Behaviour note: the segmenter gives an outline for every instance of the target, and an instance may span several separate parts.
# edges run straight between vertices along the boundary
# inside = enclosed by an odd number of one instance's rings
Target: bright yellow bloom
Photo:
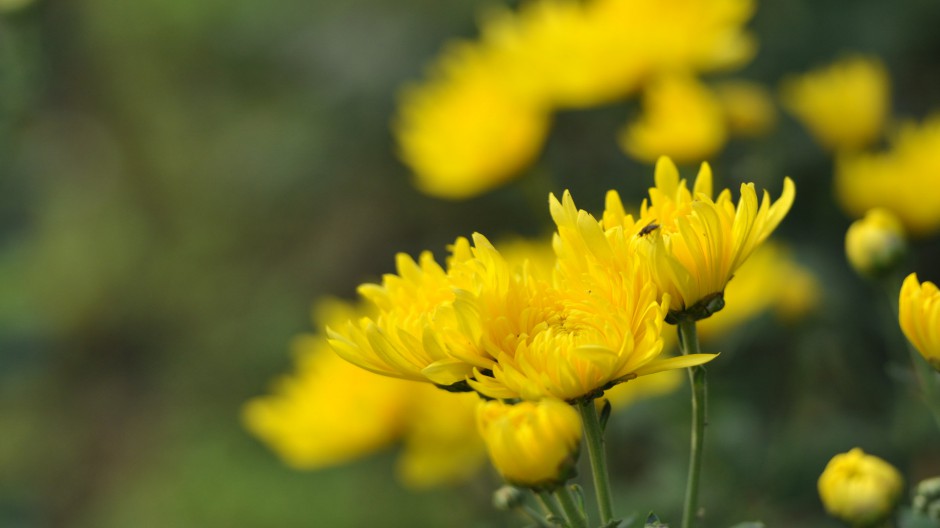
[[[768,310],[773,310],[783,319],[795,319],[804,315],[818,304],[821,286],[815,276],[807,269],[796,263],[787,249],[769,240],[753,253],[734,275],[734,279],[728,282],[724,294],[725,306],[721,311],[698,323],[699,337],[704,341],[710,341],[728,334],[749,320]]]
[[[683,312],[693,307],[702,308],[715,299],[720,299],[727,283],[736,271],[773,231],[791,208],[796,189],[790,178],[785,178],[783,193],[773,204],[765,190],[760,204],[753,183],[742,184],[737,208],[732,201],[730,190],[724,189],[714,201],[712,195],[712,174],[708,163],[703,163],[691,192],[684,180],[680,180],[677,167],[665,156],[657,162],[655,174],[656,187],[650,188],[648,201],[644,199],[638,222],[625,212],[619,196],[614,190],[608,193],[603,223],[608,230],[619,226],[630,238],[633,251],[648,256],[654,281],[670,300],[670,312]]]
[[[901,223],[888,209],[878,208],[873,208],[866,213],[865,217],[852,223],[847,231],[845,240],[846,254],[849,262],[859,274],[875,276],[888,271],[900,262],[906,252],[905,232]]]
[[[604,21],[621,34],[623,39],[632,39],[633,43],[628,48],[646,59],[652,70],[657,72],[725,70],[741,66],[753,57],[757,47],[754,39],[743,27],[753,14],[755,3],[751,0],[668,0],[652,2],[644,0],[593,0],[591,8],[597,20]]]
[[[489,375],[478,369],[468,384],[479,392],[493,398],[519,398],[532,401],[550,397],[568,401],[596,396],[613,385],[643,375],[705,362],[714,357],[708,354],[665,359],[659,358],[662,348],[661,329],[666,307],[657,301],[658,292],[648,280],[643,280],[637,259],[631,259],[631,268],[601,270],[589,279],[573,276],[556,278],[555,284],[540,280],[523,268],[506,281],[491,280],[500,287],[483,287],[479,295],[461,297],[462,320],[481,320],[482,345],[497,359]],[[567,194],[564,207],[552,198],[552,214],[562,233],[577,223],[579,214]],[[599,224],[591,218],[594,234],[603,238]],[[484,246],[477,235],[474,243],[478,250]]]
[[[848,452],[836,455],[828,464],[818,480],[818,489],[822,502],[829,514],[858,527],[875,526],[891,514],[903,490],[903,480],[896,468],[878,457],[866,454],[859,448],[854,448]]]
[[[401,159],[414,171],[417,186],[424,192],[438,197],[456,199],[471,197],[499,186],[518,174],[536,157],[546,136],[550,120],[549,113],[540,100],[534,100],[507,83],[516,67],[499,50],[488,46],[459,43],[448,47],[430,71],[429,78],[424,83],[407,88],[402,95],[394,128],[400,149]]]
[[[658,80],[645,89],[643,97],[643,111],[638,120],[627,125],[620,134],[620,142],[623,149],[633,157],[650,162],[665,154],[683,163],[697,161],[710,157],[722,148],[727,138],[727,130],[721,105],[713,92],[691,76],[669,76]]]
[[[324,338],[310,335],[297,338],[293,345],[297,367],[296,373],[281,377],[273,388],[272,394],[253,399],[244,406],[243,415],[246,428],[270,446],[286,463],[295,468],[312,469],[340,464],[372,453],[392,443],[403,431],[411,384],[400,380],[377,376],[350,364],[334,354]],[[352,309],[338,304],[320,304],[315,321],[330,323],[348,318]]]
[[[776,125],[776,110],[771,96],[765,87],[757,83],[739,80],[721,82],[713,87],[722,107],[726,122],[731,134],[739,136],[752,137],[764,135]]]
[[[483,438],[492,463],[507,482],[521,487],[540,488],[553,488],[561,484],[570,477],[577,459],[582,432],[580,416],[569,404],[553,399],[534,402],[523,402],[513,405],[497,401],[489,401],[480,404],[477,415],[478,430]]]
[[[365,284],[359,287],[359,293],[375,307],[376,317],[364,317],[341,326],[326,328],[330,344],[341,357],[367,370],[383,375],[419,381],[428,381],[443,386],[449,386],[463,381],[472,371],[472,367],[490,368],[493,359],[466,338],[454,306],[458,291],[473,288],[472,272],[469,268],[473,255],[468,241],[460,237],[451,248],[451,255],[447,271],[436,262],[430,252],[422,253],[417,263],[404,253],[396,256],[398,274],[385,274],[381,285]]]
[[[880,153],[844,155],[837,159],[835,179],[836,194],[843,208],[854,216],[860,216],[873,207],[884,207],[896,215],[912,235],[919,236],[930,235],[940,229],[940,113],[929,118],[921,125],[906,122],[892,139],[890,150]]]
[[[905,335],[926,360],[936,369],[940,371],[940,291],[934,283],[930,282],[919,283],[916,274],[911,273],[905,280],[900,291],[899,306],[899,317],[900,325]]]
[[[804,124],[823,147],[832,150],[857,150],[872,144],[881,133],[889,107],[889,79],[884,66],[878,58],[854,56],[844,59],[825,68],[785,80],[782,89],[783,105]]]

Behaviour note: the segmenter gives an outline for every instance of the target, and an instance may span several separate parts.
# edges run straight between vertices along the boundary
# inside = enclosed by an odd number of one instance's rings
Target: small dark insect
[[[660,224],[657,224],[655,219],[650,221],[646,226],[642,228],[638,234],[638,236],[642,237],[647,235],[651,233],[660,227]]]

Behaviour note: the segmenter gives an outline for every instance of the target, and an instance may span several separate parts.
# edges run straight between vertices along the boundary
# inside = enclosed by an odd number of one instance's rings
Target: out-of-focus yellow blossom
[[[940,370],[940,291],[934,283],[928,281],[921,284],[918,280],[916,274],[912,273],[904,281],[900,292],[899,305],[899,319],[901,328],[908,339],[920,353],[936,370]]]
[[[403,448],[398,460],[398,478],[409,487],[424,488],[464,481],[479,469],[484,457],[483,441],[476,432],[475,409],[479,398],[472,394],[452,394],[427,385],[376,375],[344,361],[333,352],[323,336],[309,335],[297,338],[294,343],[296,371],[278,380],[270,394],[252,399],[243,408],[245,427],[263,441],[287,464],[296,469],[316,469],[345,463],[369,455],[401,440]],[[314,320],[317,325],[335,324],[356,315],[357,309],[340,302],[322,302],[316,308]]]
[[[791,208],[795,194],[793,181],[785,177],[783,192],[778,200],[772,203],[766,190],[760,204],[753,183],[741,184],[741,196],[736,207],[727,188],[713,201],[711,169],[707,163],[703,163],[691,192],[670,159],[662,156],[657,163],[655,173],[656,186],[649,190],[649,200],[644,200],[638,221],[626,213],[618,193],[609,190],[602,222],[610,239],[615,228],[617,238],[626,238],[629,242],[620,244],[619,252],[636,252],[647,257],[654,282],[670,301],[670,312],[678,314],[692,310],[700,313],[690,315],[699,318],[708,316],[712,310],[711,305],[721,297],[727,283],[738,269],[773,231]]]
[[[803,315],[819,302],[819,283],[813,274],[793,260],[788,250],[772,241],[768,241],[752,254],[750,258],[742,265],[727,284],[724,295],[725,307],[713,316],[698,323],[699,337],[704,341],[714,340],[726,335],[747,321],[768,310],[774,310],[783,318],[793,320]]]
[[[824,506],[829,514],[857,527],[869,527],[877,525],[891,514],[903,490],[903,479],[897,469],[882,459],[865,453],[859,448],[854,448],[848,452],[836,455],[829,462],[818,481],[818,490]]]
[[[882,208],[873,208],[867,212],[863,218],[852,223],[846,233],[845,246],[848,261],[857,272],[863,275],[876,276],[888,271],[898,264],[905,254],[907,246],[904,229],[900,221],[889,210]]]
[[[516,66],[496,48],[459,42],[448,48],[430,70],[429,78],[423,83],[406,88],[402,95],[393,128],[399,144],[400,157],[414,172],[417,186],[424,192],[438,197],[456,199],[471,197],[503,184],[531,163],[539,151],[547,133],[551,116],[540,100],[536,100],[507,84]]]
[[[721,105],[729,131],[733,135],[748,137],[754,137],[763,135],[772,130],[776,123],[776,110],[771,95],[765,87],[757,83],[739,80],[721,82],[713,87]]]
[[[645,89],[642,100],[643,112],[635,122],[628,124],[620,133],[620,143],[624,150],[635,158],[650,162],[665,154],[683,163],[706,159],[722,148],[727,138],[725,119],[718,99],[706,86],[690,76],[674,75],[659,79]]]
[[[550,397],[568,401],[594,397],[613,385],[642,375],[704,363],[714,356],[706,354],[661,359],[662,341],[660,335],[666,306],[657,303],[658,291],[645,277],[636,259],[631,259],[631,268],[600,270],[585,282],[582,277],[561,279],[555,284],[537,280],[523,268],[508,281],[489,280],[499,288],[483,287],[480,296],[461,298],[462,320],[481,320],[484,348],[497,358],[489,376],[477,369],[468,384],[479,392],[493,398],[519,398],[532,401]],[[552,215],[562,234],[577,226],[579,213],[567,193],[564,207],[552,197]],[[594,225],[591,234],[604,238],[597,222],[590,218]],[[484,248],[482,237],[475,235],[476,249]],[[489,269],[498,270],[501,266],[493,265]]]
[[[483,438],[491,461],[507,482],[522,487],[549,489],[559,486],[571,476],[577,459],[582,432],[581,418],[573,407],[558,400],[548,399],[536,402],[523,402],[513,405],[497,401],[490,401],[479,404],[477,416],[478,430]]]
[[[681,384],[684,374],[678,370],[669,370],[651,375],[639,377],[627,383],[618,384],[604,393],[604,398],[609,400],[614,411],[622,409],[641,399],[668,394],[676,390]]]
[[[537,0],[523,5],[517,14],[504,9],[491,13],[483,28],[484,41],[512,57],[512,63],[520,66],[510,74],[516,89],[525,90],[535,100],[545,100],[553,106],[582,108],[612,101],[626,96],[635,89],[646,73],[647,61],[637,50],[637,42],[630,18],[616,20],[596,15],[592,4],[576,0]]]
[[[836,194],[843,208],[854,216],[860,216],[873,207],[884,207],[896,215],[912,236],[925,236],[936,232],[940,227],[940,114],[936,114],[920,125],[909,123],[902,125],[892,140],[891,149],[880,153],[844,154],[837,159],[835,179]]]
[[[754,13],[754,2],[750,0],[671,0],[652,2],[641,0],[594,0],[591,8],[596,19],[613,26],[611,30],[633,40],[631,48],[646,59],[653,71],[702,71],[725,70],[739,67],[752,58],[756,50],[755,40],[743,27]]]
[[[890,89],[888,76],[882,61],[873,57],[854,56],[839,61],[827,67],[799,76],[786,79],[783,84],[781,96],[784,106],[802,122],[822,146],[831,150],[856,150],[864,148],[877,140],[883,128],[889,106]]]
[[[382,284],[363,284],[357,291],[375,307],[376,317],[364,317],[341,326],[326,328],[330,344],[341,357],[367,370],[383,375],[419,381],[427,381],[446,387],[462,382],[471,374],[474,367],[490,369],[494,360],[487,350],[481,349],[473,334],[479,334],[478,325],[454,309],[459,292],[467,292],[483,287],[474,281],[480,272],[486,280],[486,265],[502,264],[504,268],[490,273],[500,280],[509,275],[503,262],[492,259],[485,263],[476,258],[468,240],[460,237],[450,249],[451,253],[446,270],[436,262],[430,252],[422,252],[417,263],[405,254],[396,255],[397,273],[384,275]],[[492,248],[486,240],[487,249]]]
[[[470,393],[453,394],[425,384],[407,383],[413,389],[409,403],[407,421],[403,435],[403,449],[397,461],[397,477],[406,485],[413,488],[427,488],[464,481],[475,475],[485,458],[484,444],[476,429],[475,412],[480,399],[478,395]]]
[[[310,335],[297,338],[292,347],[296,358],[297,372],[278,379],[271,394],[253,399],[244,406],[243,417],[246,427],[269,446],[289,465],[296,468],[311,469],[340,464],[364,456],[389,445],[403,433],[411,385],[404,381],[377,376],[352,365],[335,355],[323,337]],[[339,303],[319,305],[315,321],[328,324],[348,318],[352,309]]]

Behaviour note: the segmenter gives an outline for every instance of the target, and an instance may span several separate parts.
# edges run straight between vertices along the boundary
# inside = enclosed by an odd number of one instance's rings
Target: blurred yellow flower
[[[653,72],[727,70],[741,66],[752,58],[756,50],[755,40],[743,27],[753,14],[755,3],[751,0],[670,0],[651,2],[644,0],[593,0],[591,8],[596,19],[616,26],[612,31],[618,31],[622,36],[633,40],[632,48],[647,60]]]
[[[899,319],[901,328],[908,339],[920,353],[936,370],[940,370],[940,291],[934,283],[928,281],[921,284],[918,280],[916,274],[912,273],[904,281],[900,292],[899,305]]]
[[[625,408],[642,399],[668,394],[675,391],[681,384],[684,374],[679,370],[668,370],[654,374],[640,377],[629,382],[616,385],[604,393],[604,398],[610,401],[613,410],[616,411]]]
[[[785,80],[780,91],[784,106],[805,125],[820,144],[829,150],[856,150],[864,148],[877,140],[882,130],[889,107],[889,79],[884,66],[880,60],[873,57],[853,56],[839,61],[827,67]]]
[[[507,83],[517,66],[496,48],[468,43],[458,43],[450,46],[432,67],[426,82],[405,88],[393,126],[402,161],[414,172],[416,184],[422,191],[437,197],[456,199],[471,197],[503,184],[516,175],[535,159],[548,131],[550,116],[541,100],[534,100]]]
[[[845,521],[853,526],[864,527],[875,526],[891,514],[903,490],[903,480],[896,468],[879,458],[865,453],[859,448],[854,448],[848,452],[836,455],[828,464],[818,480],[818,491],[824,506],[829,514]]]
[[[724,189],[716,199],[712,200],[712,174],[708,163],[703,163],[691,192],[670,159],[662,156],[657,163],[655,173],[656,186],[650,189],[648,201],[644,199],[638,221],[626,214],[619,196],[615,191],[609,191],[604,216],[604,225],[608,230],[618,226],[630,236],[632,249],[648,257],[654,282],[670,299],[670,312],[699,311],[691,316],[698,318],[707,317],[715,308],[720,309],[722,292],[734,273],[773,231],[791,208],[795,194],[793,181],[785,177],[783,193],[777,201],[772,203],[766,190],[760,204],[753,183],[741,184],[741,194],[737,207],[732,201],[730,190]]]
[[[534,100],[544,100],[553,106],[581,108],[606,103],[626,96],[634,91],[646,73],[647,61],[636,49],[637,45],[630,18],[613,19],[596,15],[593,3],[576,0],[537,0],[523,4],[518,12],[514,13],[507,9],[492,12],[484,23],[483,40],[510,57],[518,67],[508,74],[517,88],[526,91]]]
[[[820,284],[811,272],[794,261],[787,248],[768,240],[742,265],[727,284],[724,295],[726,305],[721,311],[698,323],[698,334],[703,341],[710,341],[728,334],[747,321],[768,310],[774,310],[782,319],[791,320],[801,317],[819,303]]]
[[[243,407],[243,420],[247,429],[266,444],[287,464],[296,469],[316,469],[346,463],[381,450],[400,440],[404,445],[398,460],[398,478],[409,487],[424,488],[462,481],[474,475],[483,461],[484,451],[482,440],[476,432],[475,411],[479,398],[473,394],[452,394],[427,385],[376,375],[344,361],[333,352],[323,336],[306,335],[296,338],[292,347],[295,355],[296,372],[279,378],[270,394],[252,399]],[[340,322],[356,315],[357,309],[339,301],[318,303],[313,320],[318,326]]]
[[[243,417],[247,429],[271,447],[286,463],[295,468],[312,469],[344,463],[371,453],[389,445],[399,437],[403,431],[410,384],[403,381],[377,376],[350,364],[335,355],[323,337],[309,335],[298,337],[293,344],[297,372],[282,377],[276,382],[270,395],[254,398],[244,406]],[[348,318],[354,310],[348,306],[337,302],[319,304],[314,320],[319,323],[330,323]]]
[[[620,145],[630,155],[640,160],[652,162],[662,155],[668,155],[681,163],[698,161],[710,157],[722,148],[727,138],[725,119],[718,99],[707,87],[691,76],[673,75],[659,79],[646,88],[643,95],[643,112],[636,121],[627,125],[620,133]]]
[[[476,408],[481,399],[474,393],[449,393],[428,385],[402,381],[411,388],[407,419],[403,434],[403,448],[397,460],[397,474],[400,481],[412,488],[429,488],[468,480],[477,473],[485,458],[485,447],[476,427]]]
[[[496,401],[490,401],[479,404],[477,416],[478,429],[484,440],[491,462],[508,483],[523,487],[550,489],[562,484],[571,476],[577,460],[582,431],[581,419],[576,410],[566,403],[552,399],[535,402],[522,402],[514,405]]]
[[[776,123],[776,110],[771,95],[765,87],[758,83],[740,80],[720,82],[713,87],[722,108],[729,131],[733,135],[748,137],[762,136],[772,130]]]
[[[839,157],[836,164],[835,182],[836,194],[843,208],[854,216],[860,216],[873,207],[884,207],[896,215],[913,236],[924,236],[936,232],[940,227],[940,114],[935,114],[920,125],[909,123],[902,125],[892,140],[890,149],[880,153],[868,153],[846,154]]]
[[[852,223],[847,231],[845,241],[846,253],[848,261],[857,272],[863,275],[876,276],[891,270],[903,258],[907,247],[904,229],[900,221],[889,210],[882,208],[873,208],[867,212],[863,218]]]

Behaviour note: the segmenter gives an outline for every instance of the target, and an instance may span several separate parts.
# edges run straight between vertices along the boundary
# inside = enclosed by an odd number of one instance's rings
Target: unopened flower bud
[[[894,214],[884,208],[873,208],[867,212],[863,218],[852,223],[846,234],[846,252],[849,262],[856,271],[863,275],[877,277],[894,268],[904,257],[907,251],[907,245],[903,226]]]
[[[516,404],[508,404],[495,400],[481,403],[478,409],[478,428],[486,444],[492,463],[508,483],[522,487],[547,489],[556,487],[572,476],[577,458],[582,431],[580,416],[571,406],[559,400],[548,399],[537,402],[523,402]]]
[[[494,507],[498,510],[503,511],[508,511],[519,507],[524,504],[525,498],[523,491],[516,487],[511,485],[504,485],[495,491],[492,499]]]
[[[860,448],[855,448],[846,453],[838,454],[829,462],[818,481],[818,490],[824,506],[829,514],[857,527],[865,527],[877,525],[891,514],[903,489],[903,481],[901,475],[892,465],[877,457],[865,454]]]

